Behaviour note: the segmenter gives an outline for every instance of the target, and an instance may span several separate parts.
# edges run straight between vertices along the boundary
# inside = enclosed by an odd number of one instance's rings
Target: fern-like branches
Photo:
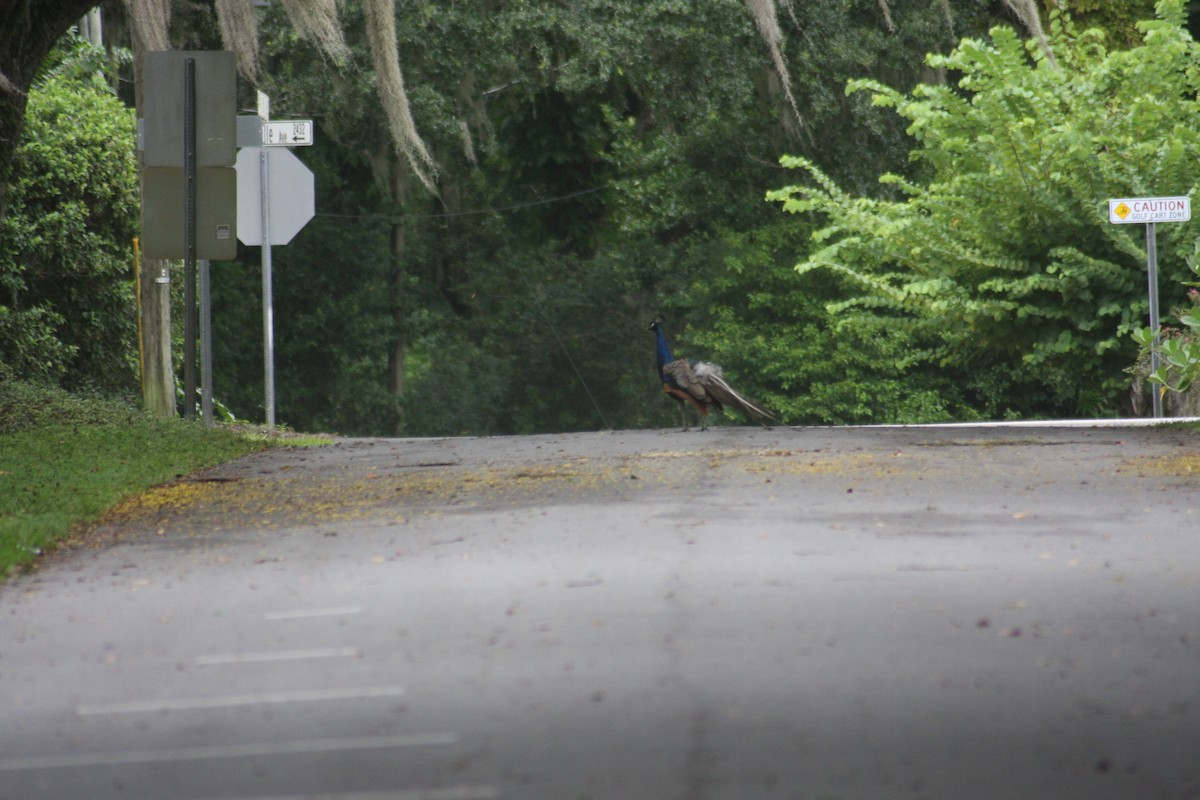
[[[838,276],[848,296],[828,306],[831,313],[880,320],[908,319],[921,336],[943,342],[936,350],[953,367],[969,371],[980,349],[1011,354],[1015,380],[1044,383],[1049,393],[1108,398],[1111,408],[1133,352],[1126,337],[1145,306],[1144,246],[1136,231],[1107,223],[1106,202],[1109,197],[1197,194],[1200,183],[1195,167],[1200,160],[1199,49],[1184,27],[1178,0],[1159,2],[1158,19],[1141,24],[1144,43],[1128,51],[1108,52],[1098,31],[1077,32],[1069,18],[1055,11],[1046,44],[1023,41],[1011,28],[995,28],[987,40],[965,39],[950,55],[929,57],[930,65],[959,74],[958,86],[920,86],[907,95],[874,81],[851,81],[847,92],[869,92],[875,105],[890,108],[907,120],[915,146],[911,157],[924,168],[921,181],[887,174],[880,181],[901,191],[898,202],[851,196],[807,159],[787,157],[781,163],[802,173],[800,182],[767,195],[789,212],[820,215],[827,223],[814,235],[812,251],[796,266],[801,275],[822,269]],[[1167,297],[1180,293],[1188,257],[1197,251],[1197,226],[1176,224],[1160,237],[1159,257]],[[1047,46],[1057,55],[1053,66],[1044,56]]]

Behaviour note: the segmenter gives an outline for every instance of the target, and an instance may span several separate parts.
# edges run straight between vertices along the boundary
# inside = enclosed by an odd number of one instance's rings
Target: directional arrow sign
[[[315,214],[314,174],[289,150],[281,148],[270,148],[267,152],[268,159],[268,206],[271,245],[286,245]],[[235,166],[237,173],[237,237],[244,245],[253,246],[262,245],[261,155],[265,151],[259,147],[243,147],[238,153]]]
[[[297,146],[307,146],[313,144],[313,125],[312,120],[294,120],[290,121],[262,121],[262,146],[286,147]]]

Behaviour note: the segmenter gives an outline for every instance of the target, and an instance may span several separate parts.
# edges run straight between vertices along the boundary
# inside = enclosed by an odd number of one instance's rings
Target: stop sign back
[[[268,159],[268,202],[270,245],[287,245],[315,214],[314,174],[287,149],[251,146],[239,149],[235,165],[237,176],[237,237],[244,245],[254,246],[263,244],[262,215],[261,157],[265,154]]]

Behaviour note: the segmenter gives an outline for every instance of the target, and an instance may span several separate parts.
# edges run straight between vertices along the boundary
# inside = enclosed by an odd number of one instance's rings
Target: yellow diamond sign
[[[1124,202],[1120,202],[1112,211],[1122,220],[1126,219],[1132,211]]]

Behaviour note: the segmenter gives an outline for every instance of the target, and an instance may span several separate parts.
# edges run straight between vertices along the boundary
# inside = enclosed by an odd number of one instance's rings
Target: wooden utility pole
[[[142,395],[144,408],[157,416],[170,417],[177,415],[171,345],[170,260],[150,259],[142,265],[139,278],[142,367]],[[134,39],[137,55],[135,62],[135,99],[138,119],[144,116],[143,72],[142,45],[135,34]],[[139,169],[142,175],[142,156],[139,151]]]
[[[142,394],[144,408],[161,417],[169,417],[177,415],[171,350],[170,261],[154,259],[144,263],[139,275],[141,296],[140,315],[142,346]]]

